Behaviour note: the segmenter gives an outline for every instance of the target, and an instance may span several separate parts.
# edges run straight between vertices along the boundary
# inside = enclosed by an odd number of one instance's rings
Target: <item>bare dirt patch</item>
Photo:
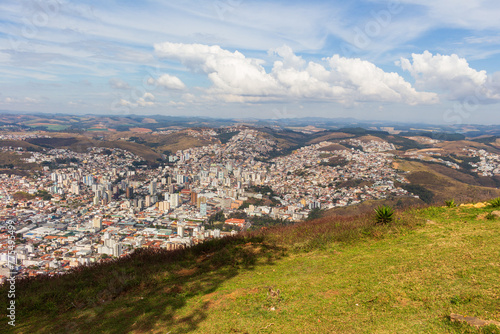
[[[184,268],[176,272],[176,275],[181,276],[189,276],[193,275],[197,272],[198,268],[194,268],[186,269],[188,268]]]

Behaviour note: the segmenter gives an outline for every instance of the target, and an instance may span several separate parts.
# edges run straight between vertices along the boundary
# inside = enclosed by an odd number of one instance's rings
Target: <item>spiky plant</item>
[[[375,217],[377,223],[382,224],[386,224],[392,222],[394,214],[394,210],[389,206],[383,205],[375,209],[376,216]]]
[[[450,199],[452,200],[445,200],[445,205],[450,208],[455,207],[456,205],[455,201],[453,200],[455,199]]]
[[[491,200],[489,203],[492,207],[496,208],[500,207],[500,197],[498,197],[496,198]]]

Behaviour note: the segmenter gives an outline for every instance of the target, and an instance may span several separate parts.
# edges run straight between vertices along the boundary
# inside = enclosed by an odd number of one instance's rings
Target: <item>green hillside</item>
[[[406,176],[407,180],[413,185],[421,186],[433,194],[432,198],[427,202],[434,203],[440,203],[452,197],[459,202],[467,202],[475,200],[485,200],[489,198],[500,196],[500,191],[496,187],[497,181],[497,177],[480,177],[476,174],[467,174],[439,164],[433,164],[420,161],[413,161],[397,160],[398,169],[409,172]],[[489,180],[489,184],[485,182],[485,179]]]
[[[173,252],[145,250],[117,261],[79,269],[71,274],[55,278],[41,278],[16,282],[17,325],[14,329],[9,327],[5,315],[1,317],[1,328],[17,333],[331,333],[500,333],[494,325],[479,329],[449,321],[451,312],[500,322],[500,218],[491,213],[496,209],[478,206],[432,207],[397,212],[393,223],[376,226],[373,214],[354,217],[328,217],[295,225],[270,229],[204,243],[184,251]],[[4,287],[0,293],[2,305],[6,305],[7,292]]]

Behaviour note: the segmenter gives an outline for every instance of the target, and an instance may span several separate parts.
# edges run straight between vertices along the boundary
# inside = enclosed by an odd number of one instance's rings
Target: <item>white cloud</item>
[[[144,92],[143,98],[147,100],[151,100],[151,101],[155,100],[155,98],[153,94],[148,92],[146,92],[145,94]]]
[[[25,97],[24,100],[24,102],[29,103],[39,103],[40,101],[36,99],[29,97]]]
[[[177,90],[183,90],[187,87],[185,85],[178,77],[167,74],[163,74],[156,80],[157,84],[164,87],[168,89]]]
[[[124,99],[120,99],[117,103],[118,106],[127,107],[134,107],[134,108],[139,106],[142,107],[150,107],[155,105],[155,97],[152,93],[147,92],[143,94],[143,96],[132,102]]]
[[[113,88],[115,89],[126,90],[131,88],[129,84],[126,82],[120,79],[116,78],[113,78],[109,80],[109,85]]]
[[[494,36],[483,36],[477,37],[479,36],[475,36],[465,37],[464,41],[469,44],[500,44],[500,36],[496,35],[492,35]]]
[[[296,56],[293,52],[292,48],[286,45],[283,45],[282,47],[270,50],[270,53],[280,56],[283,60],[283,66],[286,68],[302,68],[305,64],[306,62],[300,56]]]
[[[137,103],[138,105],[143,107],[148,106],[152,106],[156,103],[154,103],[155,98],[154,95],[148,92],[146,92],[142,97],[137,100]]]
[[[129,101],[124,99],[120,99],[120,101],[118,103],[119,106],[129,107],[130,106],[135,106]]]
[[[270,51],[282,58],[274,62],[272,69],[268,74],[263,66],[263,60],[250,58],[237,51],[231,52],[220,47],[197,44],[167,43],[155,44],[155,49],[158,56],[179,61],[194,72],[206,74],[213,84],[206,92],[214,99],[221,99],[231,102],[249,102],[272,101],[291,99],[304,99],[330,101],[336,101],[347,104],[365,101],[376,101],[399,102],[410,104],[429,103],[437,103],[437,95],[433,93],[418,92],[397,73],[387,73],[370,62],[357,59],[344,58],[337,55],[324,59],[328,68],[321,64],[314,62],[307,63],[300,57],[296,56],[290,48],[286,46]]]
[[[170,101],[167,104],[167,106],[180,107],[185,106],[185,103],[181,101],[180,102]]]
[[[487,103],[500,101],[500,85],[499,75],[488,76],[486,71],[478,71],[470,67],[466,59],[462,58],[455,54],[449,55],[442,55],[438,54],[434,55],[427,51],[422,54],[412,54],[412,60],[403,58],[397,63],[405,70],[409,71],[416,80],[416,86],[422,89],[435,89],[447,92],[450,100],[461,100],[473,97],[477,98],[478,102]]]

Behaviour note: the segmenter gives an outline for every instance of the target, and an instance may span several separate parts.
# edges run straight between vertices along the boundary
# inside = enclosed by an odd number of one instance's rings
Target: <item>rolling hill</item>
[[[410,173],[405,176],[411,184],[421,186],[434,194],[433,203],[444,203],[445,200],[454,199],[459,202],[466,202],[474,200],[483,200],[494,197],[499,196],[500,192],[497,188],[493,178],[485,178],[491,181],[487,186],[483,186],[486,182],[484,178],[474,175],[467,174],[451,168],[438,164],[427,163],[418,161],[412,161],[398,160],[397,163],[399,169]]]

